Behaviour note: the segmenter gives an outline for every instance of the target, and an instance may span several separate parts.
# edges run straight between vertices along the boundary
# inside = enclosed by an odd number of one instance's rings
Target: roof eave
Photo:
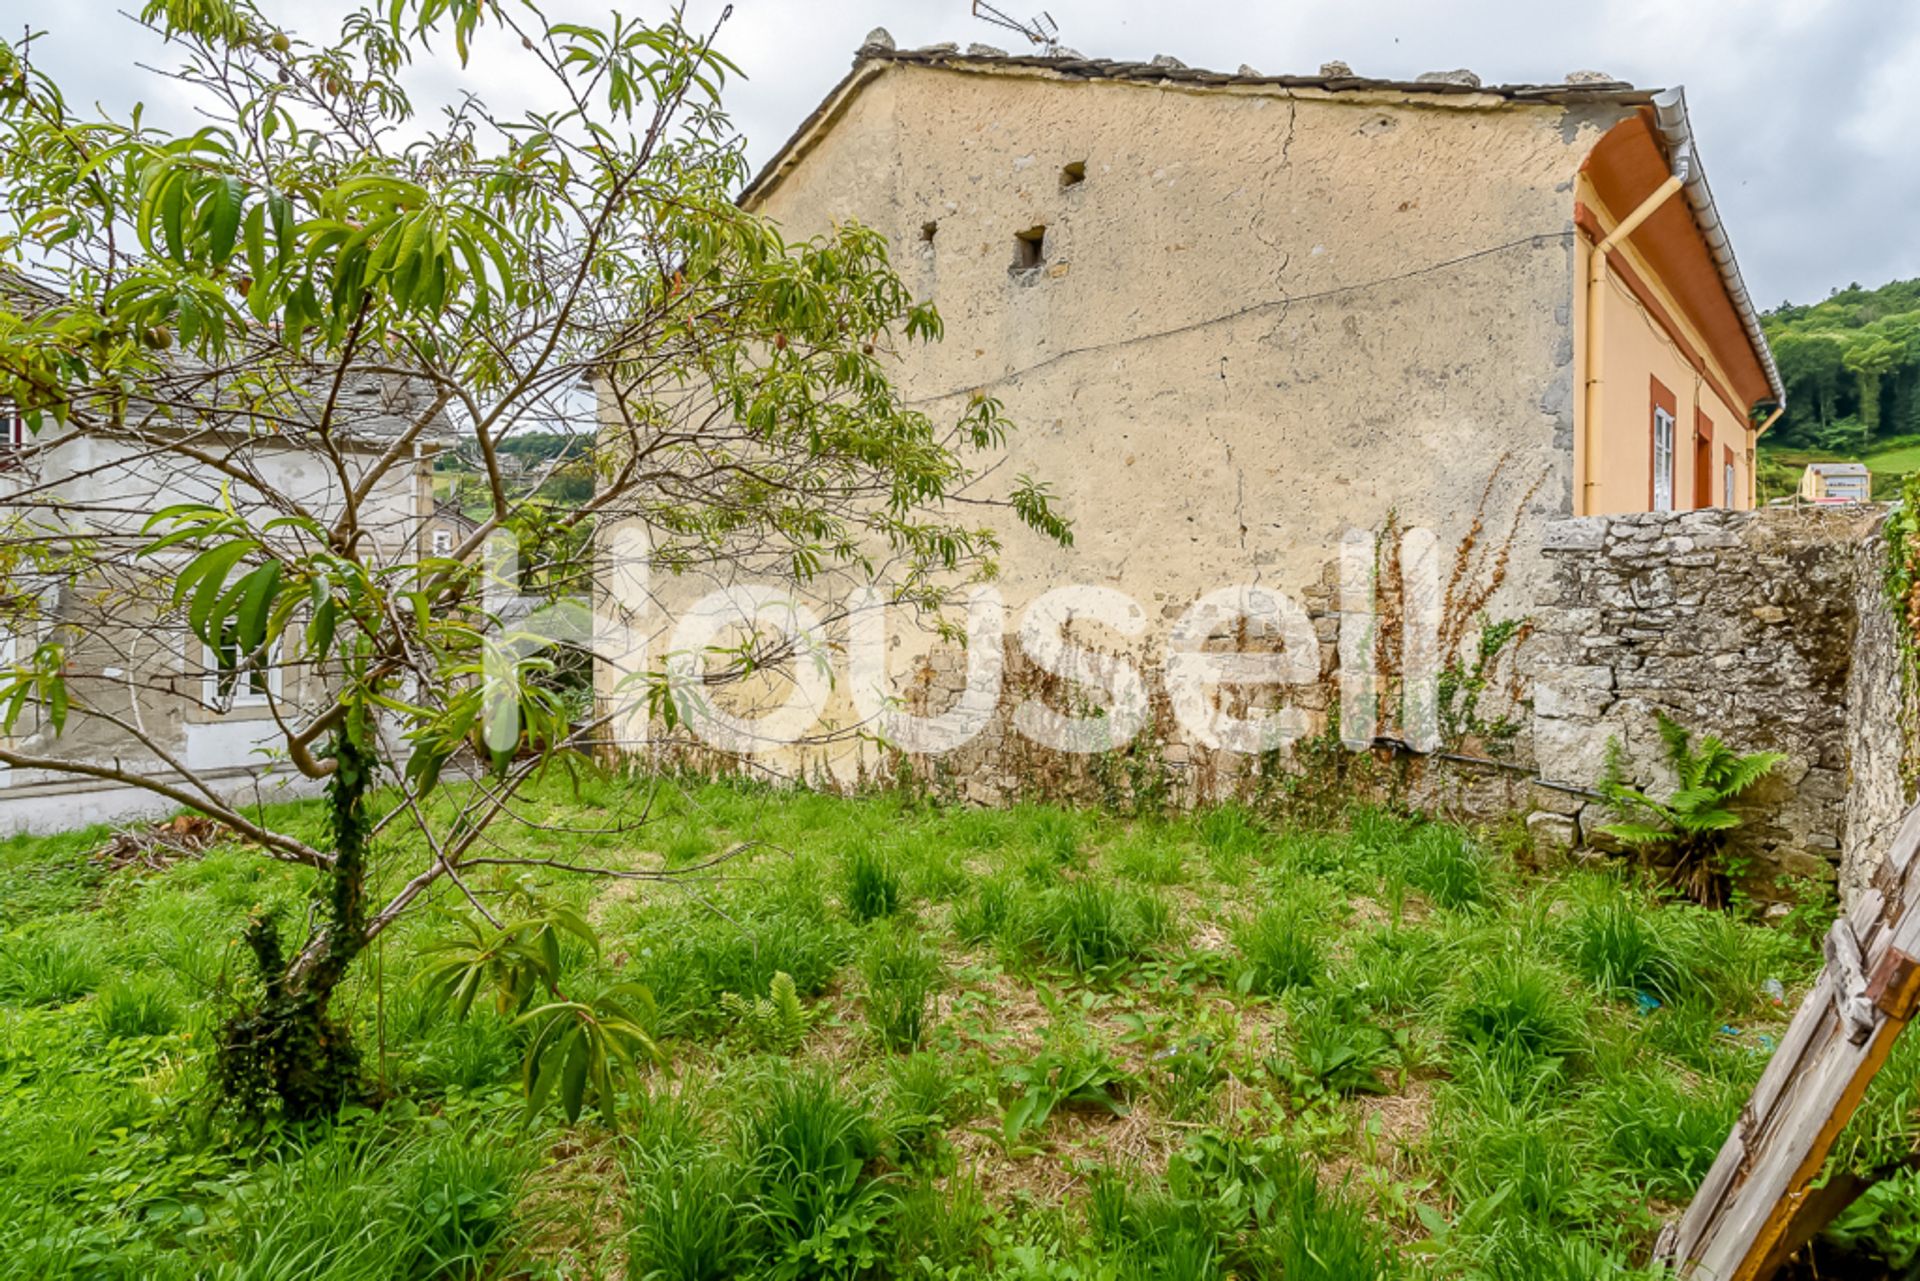
[[[1785,387],[1715,203],[1702,166],[1686,108],[1684,85],[1657,93],[1652,100],[1656,129],[1670,157],[1687,157],[1686,176],[1682,186],[1696,224],[1765,373],[1777,405],[1786,405]]]

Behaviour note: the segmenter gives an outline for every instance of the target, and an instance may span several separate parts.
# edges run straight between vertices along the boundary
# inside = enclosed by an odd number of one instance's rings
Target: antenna
[[[1032,44],[1043,46],[1048,56],[1054,55],[1058,48],[1059,27],[1050,14],[1044,11],[1029,21],[1023,23],[984,0],[973,0],[971,15],[988,23],[1021,34]]]

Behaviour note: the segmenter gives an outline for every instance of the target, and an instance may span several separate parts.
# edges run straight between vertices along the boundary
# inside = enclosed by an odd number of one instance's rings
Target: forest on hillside
[[[1920,280],[1896,281],[1871,290],[1852,285],[1821,302],[1805,305],[1785,304],[1761,317],[1788,393],[1788,411],[1767,435],[1769,445],[1850,455],[1866,455],[1906,437],[1920,436]]]

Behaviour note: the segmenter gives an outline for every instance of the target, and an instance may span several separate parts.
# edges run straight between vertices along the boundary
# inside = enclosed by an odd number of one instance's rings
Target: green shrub
[[[879,850],[862,846],[846,857],[842,894],[846,910],[856,922],[863,923],[892,916],[902,903],[902,877],[891,859]]]
[[[939,956],[922,941],[918,933],[907,928],[881,931],[869,943],[859,963],[862,982],[861,1003],[868,1027],[876,1042],[888,1050],[905,1051],[918,1048],[924,1039],[930,1000],[939,987],[942,969]]]
[[[1601,831],[1631,849],[1657,857],[1670,883],[1703,904],[1720,907],[1728,900],[1732,878],[1722,856],[1726,838],[1742,821],[1733,805],[1788,757],[1780,752],[1736,753],[1716,735],[1702,735],[1696,748],[1691,731],[1662,713],[1656,713],[1657,726],[1676,787],[1662,800],[1628,784],[1625,755],[1617,740],[1610,741],[1599,790],[1622,820],[1602,827]]]

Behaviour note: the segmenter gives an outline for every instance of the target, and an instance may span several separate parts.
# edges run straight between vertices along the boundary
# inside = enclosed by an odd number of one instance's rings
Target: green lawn
[[[1252,1278],[1484,1277],[1531,1281],[1629,1275],[1716,1152],[1785,1017],[1762,994],[1769,976],[1796,992],[1816,969],[1815,918],[1772,928],[1668,901],[1607,869],[1543,875],[1516,868],[1509,841],[1363,809],[1324,830],[1232,808],[1161,821],[1029,807],[988,813],[887,796],[856,800],[745,787],[588,779],[551,785],[525,817],[606,826],[657,791],[654,823],[633,839],[593,839],[592,857],[629,866],[685,866],[747,839],[766,843],[715,877],[673,886],[546,880],[531,888],[586,911],[605,950],[571,954],[570,987],[644,983],[667,1062],[620,1110],[621,1131],[521,1114],[521,1029],[488,1008],[459,1020],[413,981],[447,916],[421,915],[361,960],[342,1006],[391,1102],[321,1129],[250,1134],[210,1108],[210,1039],[245,978],[238,929],[260,907],[305,916],[302,875],[233,846],[159,870],[106,871],[84,857],[100,836],[0,843],[0,1275],[28,1277],[551,1277]],[[1858,1168],[1913,1151],[1916,1044],[1906,1045],[1841,1145]],[[1915,1241],[1912,1181],[1884,1185],[1853,1226],[1891,1242]],[[530,825],[503,833],[530,853],[577,853],[572,838]],[[477,876],[473,887],[500,906],[529,886]],[[406,851],[383,849],[387,880],[406,875]],[[790,981],[797,1008],[769,999]]]

